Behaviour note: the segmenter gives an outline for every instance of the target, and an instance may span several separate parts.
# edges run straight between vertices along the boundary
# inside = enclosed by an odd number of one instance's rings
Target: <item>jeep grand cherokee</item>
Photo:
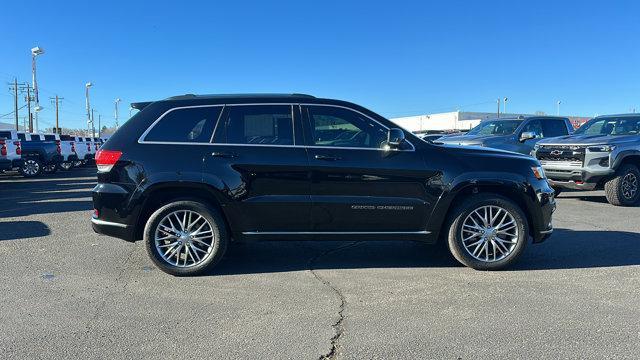
[[[500,269],[512,263],[521,255],[529,241],[541,242],[552,233],[551,217],[556,203],[538,161],[530,157],[494,149],[431,144],[422,141],[378,114],[352,103],[299,94],[273,95],[184,95],[160,101],[131,104],[140,110],[109,139],[97,153],[98,184],[93,191],[94,210],[92,224],[94,231],[132,241],[143,239],[150,258],[163,271],[176,275],[192,275],[207,271],[219,262],[231,241],[282,240],[417,240],[432,243],[444,241],[456,259],[469,267],[485,270]]]

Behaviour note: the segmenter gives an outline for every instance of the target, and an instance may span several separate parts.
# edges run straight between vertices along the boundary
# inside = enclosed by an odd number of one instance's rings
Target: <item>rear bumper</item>
[[[553,232],[552,216],[556,209],[555,192],[545,180],[540,180],[534,185],[535,197],[533,200],[534,203],[529,207],[529,212],[531,219],[531,229],[530,233],[534,243],[539,243],[544,241],[550,237]]]
[[[135,241],[134,236],[133,228],[129,225],[113,222],[105,221],[93,218],[91,220],[92,225],[92,229],[97,233],[122,239],[131,242]]]

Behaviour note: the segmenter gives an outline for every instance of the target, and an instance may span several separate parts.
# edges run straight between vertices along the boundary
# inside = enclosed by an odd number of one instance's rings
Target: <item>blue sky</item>
[[[129,102],[159,99],[182,93],[298,92],[353,101],[389,117],[455,110],[494,111],[497,97],[509,97],[508,112],[556,112],[556,100],[562,100],[562,114],[585,115],[640,111],[640,6],[639,2],[595,1],[421,1],[411,2],[337,1],[183,2],[85,1],[29,2],[5,0],[0,13],[0,78],[4,90],[0,91],[0,115],[12,112],[12,97],[4,84],[17,76],[20,81],[30,81],[30,48],[38,44],[47,51],[37,62],[41,102],[46,108],[41,114],[41,125],[52,126],[55,116],[48,98],[56,94],[65,97],[60,118],[64,126],[84,127],[84,83],[93,81],[92,104],[108,125],[113,121],[113,98],[122,97],[121,114],[125,114]],[[12,117],[2,117],[1,122],[12,122]]]

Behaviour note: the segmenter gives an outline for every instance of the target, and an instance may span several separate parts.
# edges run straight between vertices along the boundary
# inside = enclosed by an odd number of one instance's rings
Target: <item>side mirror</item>
[[[523,142],[527,140],[534,139],[536,138],[536,134],[533,132],[523,132],[520,136],[520,142]]]
[[[391,149],[396,149],[400,148],[400,147],[405,140],[405,135],[403,130],[396,128],[392,128],[388,130],[387,139],[387,146]]]

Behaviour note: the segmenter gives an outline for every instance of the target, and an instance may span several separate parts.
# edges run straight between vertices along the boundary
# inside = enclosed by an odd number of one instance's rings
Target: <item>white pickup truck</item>
[[[23,163],[21,155],[21,141],[17,139],[15,130],[0,130],[0,172],[7,171],[16,170],[22,167]]]
[[[63,157],[63,161],[59,164],[59,168],[63,170],[69,170],[73,167],[75,162],[78,161],[78,156],[76,150],[75,142],[74,138],[68,135],[61,135],[53,133],[48,133],[41,136],[44,136],[44,141],[55,141],[59,145],[60,149],[60,153]],[[55,169],[52,170],[50,167],[45,167],[45,172],[55,172]]]
[[[95,154],[94,146],[92,142],[91,143],[91,138],[78,136],[75,136],[74,138],[76,146],[76,150],[78,158],[78,160],[75,164],[75,166],[80,166],[86,163],[94,158]]]

